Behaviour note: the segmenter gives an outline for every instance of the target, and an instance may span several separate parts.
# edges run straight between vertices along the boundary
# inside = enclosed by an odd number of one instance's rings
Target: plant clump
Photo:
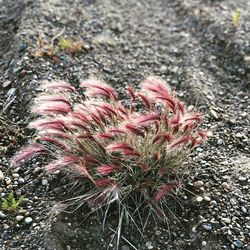
[[[10,212],[12,212],[16,211],[19,206],[23,203],[24,197],[23,195],[21,196],[17,199],[15,197],[13,192],[9,193],[9,194],[7,198],[1,198],[2,202],[1,206],[3,210]]]
[[[198,125],[203,120],[198,112],[189,112],[184,105],[169,88],[162,79],[155,77],[148,77],[141,83],[141,89],[136,91],[128,85],[127,90],[129,98],[129,104],[120,100],[115,90],[107,84],[95,79],[84,80],[81,85],[85,90],[85,99],[80,103],[74,103],[72,96],[76,89],[71,85],[64,82],[47,82],[43,84],[44,92],[37,97],[32,112],[38,115],[38,118],[30,123],[29,127],[37,130],[37,137],[36,141],[25,147],[12,158],[11,165],[16,166],[36,155],[46,154],[55,159],[45,167],[48,172],[65,171],[74,177],[73,180],[82,180],[84,184],[83,192],[76,200],[95,208],[108,207],[112,203],[117,202],[122,211],[132,218],[138,211],[143,211],[147,208],[163,221],[167,221],[167,216],[163,208],[168,205],[165,197],[182,184],[176,178],[172,178],[181,167],[183,162],[193,148],[205,141],[206,133],[198,129]]]

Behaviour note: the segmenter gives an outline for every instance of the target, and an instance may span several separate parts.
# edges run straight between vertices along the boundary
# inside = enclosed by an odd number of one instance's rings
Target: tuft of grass
[[[17,210],[17,209],[22,203],[24,199],[24,196],[20,196],[17,200],[15,197],[13,192],[11,192],[8,196],[7,198],[1,198],[2,202],[2,206],[1,204],[2,209],[9,212],[13,212]]]
[[[196,111],[189,112],[184,105],[176,96],[175,92],[171,91],[163,79],[150,76],[142,82],[140,89],[136,90],[129,86],[127,88],[128,103],[124,104],[114,89],[110,85],[95,79],[84,80],[81,84],[85,91],[85,99],[80,103],[75,103],[72,97],[76,89],[67,82],[47,82],[43,84],[44,92],[37,97],[32,111],[39,117],[29,124],[29,128],[36,129],[37,133],[37,140],[24,148],[12,158],[11,165],[16,166],[36,155],[46,154],[55,159],[45,167],[48,172],[64,171],[72,176],[72,180],[84,183],[84,187],[76,196],[68,200],[69,204],[77,207],[86,204],[95,210],[104,209],[104,222],[106,218],[111,204],[116,204],[120,215],[117,232],[120,239],[122,222],[125,218],[135,224],[135,216],[141,220],[141,228],[145,228],[146,221],[141,216],[147,211],[166,223],[168,219],[167,213],[169,204],[166,197],[172,195],[182,184],[177,178],[178,172],[182,171],[182,164],[192,150],[206,140],[206,133],[198,128],[202,120],[201,115]]]
[[[65,38],[61,38],[59,41],[58,46],[59,44],[60,49],[68,53],[73,54],[77,53],[82,49],[84,44],[81,42],[75,42],[70,39]]]
[[[63,37],[59,39],[58,43],[55,43],[54,40],[59,38],[62,34],[64,30],[61,33],[52,38],[51,43],[46,42],[45,39],[41,36],[39,36],[38,43],[38,49],[37,49],[32,53],[34,57],[45,57],[52,58],[56,57],[58,53],[62,51],[69,54],[75,54],[81,51],[84,45],[84,43],[80,41],[76,42],[68,38]]]
[[[240,9],[236,9],[236,10],[232,15],[232,22],[235,27],[238,27],[240,24],[240,20],[241,14]]]

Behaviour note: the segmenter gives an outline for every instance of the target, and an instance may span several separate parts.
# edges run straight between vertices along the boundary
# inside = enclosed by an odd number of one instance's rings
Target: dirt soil
[[[74,213],[68,214],[51,215],[51,210],[56,202],[66,198],[70,187],[69,180],[61,175],[51,176],[44,172],[42,162],[47,159],[32,160],[18,169],[10,169],[9,158],[33,137],[33,132],[26,128],[32,117],[29,111],[34,97],[42,90],[38,87],[43,80],[65,80],[73,84],[77,89],[81,80],[93,76],[109,82],[122,95],[127,82],[136,88],[142,79],[150,75],[162,76],[177,93],[188,105],[194,105],[203,113],[209,137],[207,144],[197,148],[186,165],[191,170],[183,181],[184,185],[179,194],[179,203],[169,205],[176,216],[172,216],[168,224],[149,222],[142,237],[132,225],[124,225],[119,250],[138,249],[205,249],[250,249],[250,100],[249,96],[250,80],[250,1],[246,0],[111,0],[0,0],[0,196],[5,197],[13,191],[17,197],[26,195],[21,208],[11,213],[0,209],[0,250],[20,249],[77,250],[115,249],[116,237],[113,237],[116,229],[115,210],[109,219],[103,232],[102,223],[94,213],[87,217],[88,209],[83,208]],[[59,50],[52,53],[50,47],[59,48],[58,42],[62,37],[81,43],[81,49],[75,53]]]

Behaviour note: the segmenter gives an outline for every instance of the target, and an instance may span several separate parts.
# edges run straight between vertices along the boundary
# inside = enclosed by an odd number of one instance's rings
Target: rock
[[[17,173],[13,173],[12,176],[14,179],[18,178],[19,176],[19,174]]]
[[[6,185],[12,184],[10,183],[12,182],[11,179],[8,177],[6,177],[5,180]]]
[[[203,201],[203,197],[199,196],[196,198],[197,203],[198,201],[199,203]]]
[[[5,177],[2,171],[0,169],[0,181],[4,180]]]
[[[27,48],[28,46],[25,44],[21,44],[18,49],[18,52],[24,52]]]
[[[160,230],[156,230],[155,233],[155,235],[159,236],[160,234],[161,236],[161,231]]]
[[[45,186],[49,185],[48,184],[48,180],[44,179],[42,181],[42,185]]]
[[[10,82],[12,81],[8,80],[3,83],[3,87],[6,88],[12,83]]]
[[[212,230],[212,225],[210,224],[204,224],[203,227],[205,230],[210,231]]]
[[[1,219],[6,218],[6,216],[1,210],[0,212],[0,218],[3,218]]]
[[[239,178],[238,176],[238,181],[241,182],[245,182],[247,179],[248,178],[244,176],[240,176]]]
[[[247,213],[247,209],[243,206],[242,205],[241,210],[245,215]]]
[[[18,180],[18,184],[24,184],[25,183],[25,179],[23,178],[19,178]]]
[[[206,241],[202,241],[202,246],[206,246],[207,244],[207,242]]]
[[[236,236],[240,235],[241,231],[238,227],[234,227],[233,230],[233,231]]]
[[[243,245],[243,243],[239,240],[235,240],[233,243],[233,245],[237,247],[237,248],[241,248]]]
[[[160,68],[160,72],[162,73],[166,73],[167,71],[167,66],[166,65],[162,65]]]
[[[214,119],[215,117],[216,121],[219,117],[218,113],[212,109],[211,111],[210,109],[210,113]]]
[[[218,145],[223,145],[224,143],[223,139],[218,139],[217,144]]]
[[[21,221],[25,218],[23,217],[25,216],[19,215],[16,216],[16,221],[20,222]]]
[[[31,217],[26,217],[25,220],[25,224],[31,224],[33,220]]]
[[[154,248],[152,244],[152,242],[148,241],[148,243],[147,241],[145,245],[147,249],[153,249]]]
[[[212,131],[208,131],[207,134],[208,137],[213,137],[213,135]]]
[[[217,206],[217,201],[213,200],[210,202],[211,207],[212,206]]]
[[[228,183],[227,182],[223,182],[221,185],[224,190],[230,190],[230,187]]]
[[[193,184],[194,187],[199,188],[203,186],[204,186],[204,185],[203,181],[195,181]]]
[[[244,59],[245,62],[250,64],[250,56],[246,55],[245,54]]]
[[[231,219],[229,218],[221,218],[221,221],[226,222],[224,223],[230,224],[231,223]]]
[[[204,196],[204,200],[208,202],[212,201],[211,200],[211,198],[207,196]]]
[[[6,230],[10,228],[10,226],[8,224],[4,223],[3,226],[4,230]]]
[[[130,249],[127,245],[123,245],[121,248],[121,250],[130,250]]]

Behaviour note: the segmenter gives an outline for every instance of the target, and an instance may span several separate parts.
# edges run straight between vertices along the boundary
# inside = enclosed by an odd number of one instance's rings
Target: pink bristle
[[[74,167],[75,171],[76,171],[81,175],[82,175],[90,180],[91,180],[92,183],[95,183],[94,179],[92,177],[88,171],[86,165],[81,162],[79,163],[74,165]]]
[[[95,185],[98,187],[102,187],[115,186],[116,184],[117,183],[113,180],[108,178],[101,178],[103,179],[99,179],[95,180]]]
[[[138,95],[141,99],[143,103],[148,110],[151,110],[152,105],[149,99],[144,95],[140,93],[138,93]]]
[[[140,157],[140,153],[134,150],[124,149],[123,152],[124,155],[128,157]]]
[[[170,146],[170,148],[173,148],[171,149],[178,147],[182,144],[183,144],[187,143],[190,139],[190,136],[184,136],[179,139],[175,141],[174,140]]]
[[[82,158],[88,163],[97,164],[99,164],[99,161],[98,161],[94,158],[90,156],[86,156]]]
[[[202,118],[200,114],[196,113],[195,114],[189,115],[186,117],[184,119],[185,122],[190,121],[194,121],[201,122],[202,120]]]
[[[53,129],[57,130],[61,130],[62,131],[66,126],[64,121],[59,119],[51,119],[43,118],[30,123],[29,126],[29,128],[34,128],[38,130]]]
[[[53,82],[43,82],[45,83],[41,86],[45,89],[48,90],[66,90],[72,92],[76,91],[75,90],[75,89],[71,84],[61,81],[55,81]]]
[[[81,86],[87,88],[87,90],[86,94],[90,96],[103,96],[108,98],[112,98],[116,100],[118,100],[118,96],[114,89],[105,83],[101,81],[94,79],[88,79],[90,80],[86,80],[81,83]]]
[[[115,144],[111,144],[106,147],[107,150],[111,152],[121,151],[128,150],[132,151],[134,150],[133,147],[132,147],[126,143],[119,143]]]
[[[39,115],[54,114],[65,114],[71,111],[71,106],[65,103],[65,102],[60,101],[57,101],[53,102],[49,102],[37,104],[31,111],[34,113],[41,114]]]
[[[71,101],[70,103],[69,98],[64,97],[66,96],[54,95],[46,95],[38,97],[35,99],[35,103],[38,103],[39,106],[39,103],[44,102],[63,102],[68,105],[71,105]]]
[[[126,130],[125,129],[115,128],[114,127],[109,129],[108,128],[108,132],[109,132],[115,135],[122,135],[126,134]]]
[[[97,138],[102,139],[109,139],[113,140],[114,139],[114,135],[113,137],[112,133],[106,133],[108,132],[104,133],[98,133],[96,136]]]
[[[208,139],[207,138],[207,133],[203,131],[198,131],[197,134],[204,140]]]
[[[42,145],[36,144],[37,145],[26,146],[28,147],[24,148],[17,154],[11,159],[11,164],[12,166],[16,166],[18,165],[22,162],[27,160],[34,156],[41,154],[47,153],[47,151]]]
[[[161,132],[157,134],[153,139],[153,144],[158,143],[172,142],[173,140],[173,135],[171,133],[165,132]]]
[[[157,113],[152,112],[152,113],[145,115],[143,115],[135,119],[135,123],[138,123],[140,125],[146,125],[152,122],[159,121],[160,119],[160,115]]]
[[[46,170],[49,172],[55,172],[55,171],[63,169],[64,167],[68,167],[79,162],[80,159],[78,157],[74,156],[67,156],[63,158],[55,161],[46,166]]]
[[[136,98],[134,89],[130,86],[128,84],[127,89],[127,90],[130,96],[132,102],[134,102]]]
[[[106,175],[113,172],[117,171],[119,168],[118,166],[106,165],[101,165],[101,166],[97,168],[97,172],[101,174],[102,175]]]
[[[39,131],[38,136],[42,136],[57,137],[64,139],[69,139],[72,137],[66,133],[61,132],[57,130],[51,129],[47,129],[49,130],[43,130]]]
[[[66,145],[61,141],[54,138],[53,138],[46,136],[42,136],[38,138],[40,139],[38,140],[42,141],[54,144],[54,145],[64,149],[67,149]]]
[[[168,194],[172,191],[175,186],[176,188],[177,184],[175,183],[168,183],[164,185],[160,187],[159,186],[159,190],[157,194],[156,194],[154,199],[157,201],[158,201]]]
[[[139,136],[144,137],[144,134],[142,130],[137,126],[133,124],[126,124],[125,127],[129,133],[130,131],[131,133],[136,135]]]

